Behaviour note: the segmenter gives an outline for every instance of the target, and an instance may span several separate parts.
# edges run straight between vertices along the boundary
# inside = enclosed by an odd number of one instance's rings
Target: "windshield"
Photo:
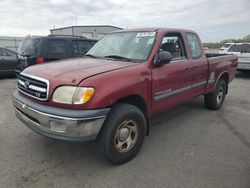
[[[156,34],[155,32],[121,32],[117,33],[113,33],[105,36],[99,41],[90,49],[86,55],[87,55],[100,58],[113,58],[137,61],[143,61],[147,60],[153,46],[155,40]]]
[[[236,44],[238,45],[233,45],[229,48],[228,52],[239,52],[250,53],[250,44]]]
[[[21,43],[18,50],[18,54],[25,56],[36,56],[38,52],[38,47],[40,39],[38,38],[26,38],[28,39],[24,39]]]

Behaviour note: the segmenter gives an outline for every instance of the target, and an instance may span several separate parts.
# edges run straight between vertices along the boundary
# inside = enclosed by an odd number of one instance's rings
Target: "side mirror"
[[[172,56],[170,52],[166,51],[159,51],[157,55],[155,56],[154,60],[154,64],[160,66],[170,63],[170,62],[172,58]]]

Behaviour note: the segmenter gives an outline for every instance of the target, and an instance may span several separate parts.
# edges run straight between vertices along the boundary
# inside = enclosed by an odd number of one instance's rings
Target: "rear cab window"
[[[164,51],[167,51],[171,53],[172,57],[172,61],[176,61],[180,60],[187,59],[186,51],[184,45],[184,43],[182,37],[180,33],[166,33],[162,40],[160,49]]]
[[[188,41],[189,46],[191,51],[192,59],[200,59],[202,57],[202,53],[201,46],[199,39],[197,35],[193,33],[186,33]]]

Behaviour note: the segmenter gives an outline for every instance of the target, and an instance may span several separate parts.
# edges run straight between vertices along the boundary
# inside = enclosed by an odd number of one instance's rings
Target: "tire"
[[[144,138],[146,134],[146,120],[144,114],[136,107],[132,105],[128,104],[122,104],[115,105],[112,109],[105,122],[100,132],[97,137],[96,142],[96,150],[98,155],[106,159],[110,162],[114,164],[119,165],[127,162],[134,158],[139,151],[144,141]]]
[[[224,101],[227,89],[227,85],[225,81],[226,80],[220,79],[217,84],[215,89],[213,93],[206,94],[205,97],[205,105],[208,109],[215,110],[216,110],[220,109]]]

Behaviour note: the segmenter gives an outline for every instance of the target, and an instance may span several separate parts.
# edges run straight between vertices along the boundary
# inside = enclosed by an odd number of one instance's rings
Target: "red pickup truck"
[[[13,94],[13,104],[18,118],[26,125],[38,133],[51,138],[70,141],[81,141],[96,140],[98,153],[112,163],[121,164],[131,160],[138,152],[143,144],[144,138],[149,132],[149,118],[155,114],[169,108],[188,101],[203,94],[206,107],[213,110],[220,108],[228,91],[228,85],[234,77],[237,67],[237,57],[233,55],[205,54],[198,36],[195,32],[189,30],[156,28],[147,28],[145,29],[125,30],[114,32],[105,36],[92,47],[84,57],[65,60],[58,62],[32,66],[26,69],[20,74],[17,85],[17,89]]]

